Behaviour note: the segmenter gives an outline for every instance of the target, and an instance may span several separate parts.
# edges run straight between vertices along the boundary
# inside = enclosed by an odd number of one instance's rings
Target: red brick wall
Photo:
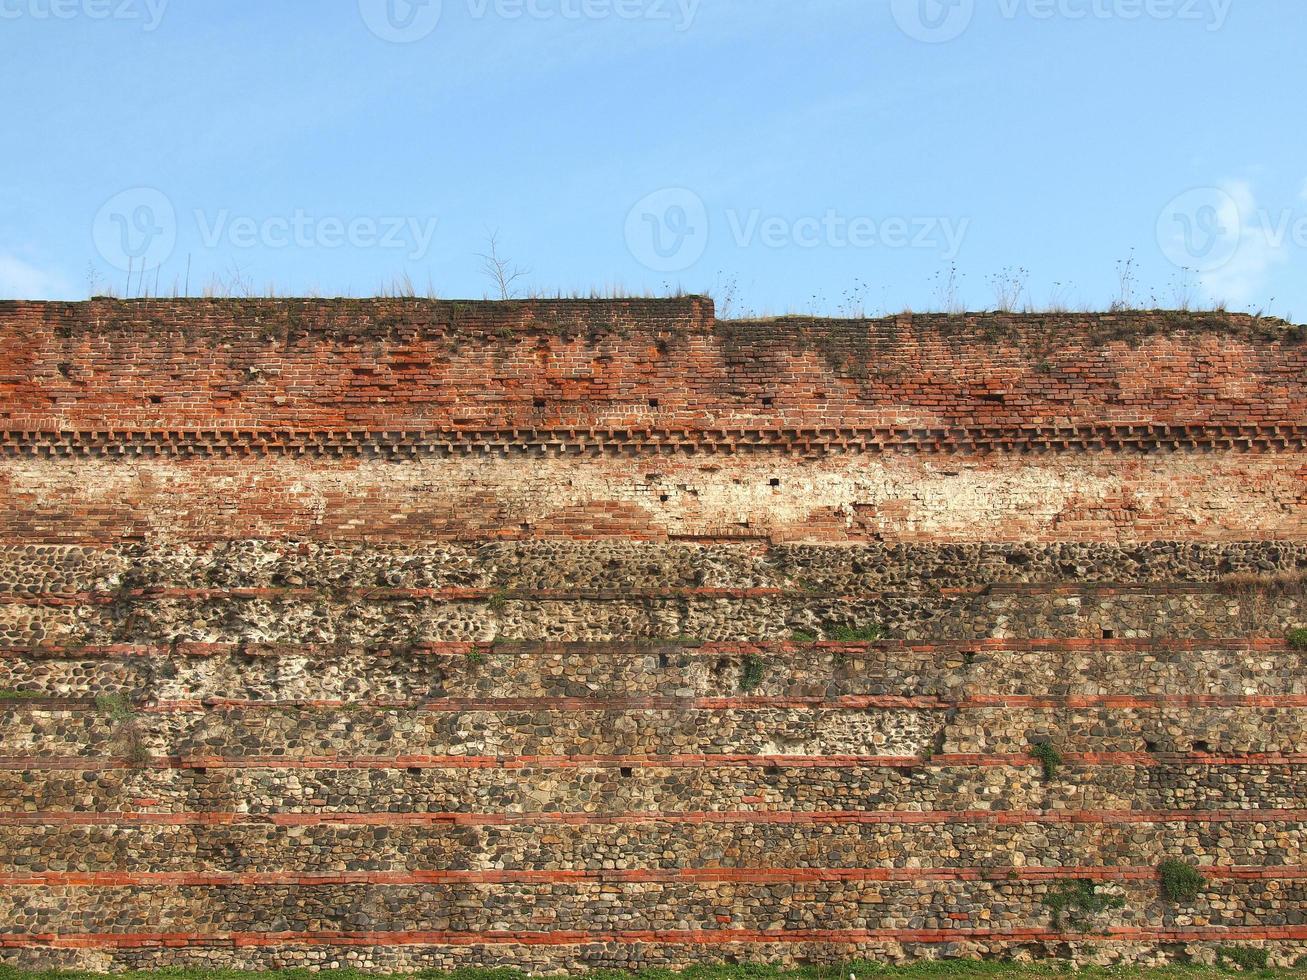
[[[764,959],[787,964],[946,955],[1212,960],[1224,946],[1255,943],[1282,966],[1307,953],[1307,792],[1301,776],[1307,704],[1293,631],[1307,618],[1307,344],[1303,330],[1244,316],[1152,313],[718,322],[707,299],[473,304],[416,300],[0,303],[0,962],[40,968],[513,965],[540,971]],[[1122,904],[1081,922],[1056,920],[1048,896],[1083,879],[1113,890]],[[1202,894],[1182,905],[1159,895],[1158,865],[1169,858],[1204,867]],[[1059,749],[1061,770],[1047,774],[1030,751],[1036,741]]]
[[[711,300],[572,301],[484,304],[406,300],[332,301],[101,301],[79,304],[0,303],[0,430],[258,428],[391,430],[522,427],[747,428],[1153,423],[1160,424],[1302,422],[1307,415],[1307,345],[1301,332],[1236,315],[1182,314],[908,316],[866,322],[787,319],[754,323],[714,321]]]

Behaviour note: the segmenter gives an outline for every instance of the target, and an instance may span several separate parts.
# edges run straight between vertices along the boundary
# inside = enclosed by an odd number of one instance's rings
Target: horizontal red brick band
[[[1135,941],[1140,942],[1290,941],[1307,939],[1307,926],[1215,927],[1159,929],[1131,927],[1109,927],[1097,932],[1080,933],[1041,928],[1002,930],[958,929],[748,930],[744,929],[600,932],[578,931],[538,932],[418,932],[156,933],[35,934],[24,936],[0,936],[0,948],[38,949],[192,947],[235,948],[293,946],[461,946],[484,945],[566,946],[598,943],[631,944],[716,945],[775,943],[824,943],[851,944],[880,941],[946,943],[968,940],[999,942]]]
[[[144,762],[102,757],[0,757],[0,770],[107,771],[126,768],[181,769],[386,770],[391,769],[505,769],[656,768],[732,768],[765,767],[813,768],[890,768],[1033,767],[1041,764],[1028,754],[935,754],[928,759],[921,756],[782,756],[686,754],[674,755],[495,756],[303,757],[154,757]],[[1148,768],[1181,765],[1210,766],[1307,766],[1307,753],[1256,753],[1221,755],[1206,753],[1065,753],[1064,762],[1071,766]]]
[[[0,813],[0,826],[227,826],[243,824],[285,826],[506,826],[529,825],[554,826],[601,824],[608,825],[679,824],[890,825],[972,824],[983,825],[1038,825],[1063,824],[1114,825],[1173,823],[1202,823],[1307,822],[1307,809],[1261,809],[1257,810],[1070,811],[868,811],[770,812],[734,811],[592,813],[278,813],[254,816],[240,813],[50,812]]]
[[[1144,421],[1064,426],[1041,424],[943,427],[715,428],[535,428],[491,429],[453,428],[411,431],[193,428],[44,431],[0,430],[0,454],[12,456],[103,456],[129,458],[147,456],[311,455],[394,458],[495,454],[636,456],[647,455],[779,453],[818,457],[836,453],[993,453],[1039,451],[1097,451],[1224,450],[1250,452],[1289,451],[1307,448],[1307,425],[1290,422],[1251,424],[1227,423],[1158,424]]]
[[[52,872],[35,874],[0,873],[0,886],[101,888],[122,887],[259,887],[285,885],[312,887],[355,885],[397,886],[431,884],[550,884],[574,882],[637,883],[673,883],[680,882],[772,884],[826,882],[1037,881],[1086,879],[1111,882],[1154,881],[1159,877],[1155,867],[1071,867],[1049,868],[1021,867],[921,868],[707,868],[604,870],[363,872],[318,875],[286,872],[230,872],[92,873]],[[1224,880],[1299,880],[1307,878],[1307,866],[1203,867],[1205,878]]]
[[[1068,651],[1129,652],[1177,652],[1194,651],[1281,652],[1289,648],[1285,637],[1189,639],[1175,638],[1113,638],[1071,637],[1024,639],[971,639],[940,642],[881,640],[871,644],[822,641],[816,643],[770,642],[715,642],[691,643],[673,639],[647,639],[553,642],[519,641],[428,643],[404,648],[405,654],[462,657],[474,652],[498,654],[543,655],[601,652],[609,656],[640,656],[676,649],[688,655],[711,657],[734,654],[772,654],[818,649],[834,651],[865,652],[869,647],[878,651],[911,651],[924,654],[939,652],[1064,652]],[[324,644],[181,643],[174,645],[152,644],[125,644],[74,646],[0,647],[0,659],[130,659],[165,655],[201,658],[235,654],[274,656],[282,652],[331,654],[341,648]],[[381,649],[374,652],[381,656],[388,651]]]

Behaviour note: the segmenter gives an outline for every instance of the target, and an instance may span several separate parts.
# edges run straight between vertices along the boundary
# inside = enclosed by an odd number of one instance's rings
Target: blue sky
[[[1301,88],[1307,17],[1302,0],[422,0],[0,0],[0,77],[6,98],[0,171],[0,297],[81,299],[91,293],[376,294],[407,277],[419,293],[463,298],[497,294],[478,257],[495,231],[518,293],[710,291],[734,313],[853,313],[999,304],[1103,308],[1124,294],[1137,306],[1216,303],[1307,320],[1307,143]]]

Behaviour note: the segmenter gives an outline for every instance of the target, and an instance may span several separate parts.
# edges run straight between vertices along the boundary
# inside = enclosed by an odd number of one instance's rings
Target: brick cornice
[[[540,456],[630,456],[775,454],[808,457],[848,454],[906,453],[982,455],[992,453],[1206,451],[1277,452],[1307,449],[1307,422],[1166,424],[1136,422],[1108,424],[947,427],[682,428],[678,429],[564,428],[393,430],[220,429],[0,430],[0,454],[11,456],[194,457],[269,455],[403,459],[422,457],[533,455]]]

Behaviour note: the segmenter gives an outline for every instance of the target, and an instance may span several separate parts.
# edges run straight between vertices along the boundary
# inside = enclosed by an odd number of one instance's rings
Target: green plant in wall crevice
[[[114,725],[112,739],[123,744],[125,757],[130,765],[140,767],[145,765],[150,761],[151,757],[136,711],[130,701],[120,693],[99,695],[95,701],[96,706]]]
[[[1126,901],[1122,896],[1100,893],[1098,884],[1089,879],[1080,879],[1073,882],[1064,883],[1049,893],[1043,900],[1044,904],[1052,910],[1054,923],[1059,927],[1068,924],[1078,927],[1083,926],[1091,917],[1106,911],[1123,909]]]
[[[1303,651],[1307,651],[1307,627],[1302,627],[1290,631],[1287,636],[1287,641],[1290,648],[1296,650]]]
[[[837,642],[846,643],[869,643],[876,642],[883,638],[885,630],[876,623],[862,626],[841,626],[833,628],[830,632],[831,639]]]
[[[1266,970],[1269,965],[1269,952],[1265,949],[1252,947],[1222,946],[1217,949],[1216,954],[1218,965],[1230,965],[1245,971],[1259,971]]]
[[[137,716],[129,701],[121,694],[116,693],[97,696],[95,700],[96,707],[113,722],[120,723],[130,721]]]
[[[1187,904],[1196,900],[1202,892],[1205,882],[1203,875],[1195,868],[1179,860],[1169,860],[1162,863],[1158,869],[1162,893],[1167,900],[1176,903]]]
[[[1055,778],[1065,762],[1064,755],[1050,742],[1038,742],[1031,745],[1028,753],[1040,763],[1044,780],[1049,781]]]
[[[741,691],[747,692],[757,689],[765,679],[766,674],[765,663],[763,659],[753,654],[744,657],[739,685]]]
[[[0,703],[11,703],[22,702],[40,699],[44,696],[41,692],[10,689],[0,690]]]

